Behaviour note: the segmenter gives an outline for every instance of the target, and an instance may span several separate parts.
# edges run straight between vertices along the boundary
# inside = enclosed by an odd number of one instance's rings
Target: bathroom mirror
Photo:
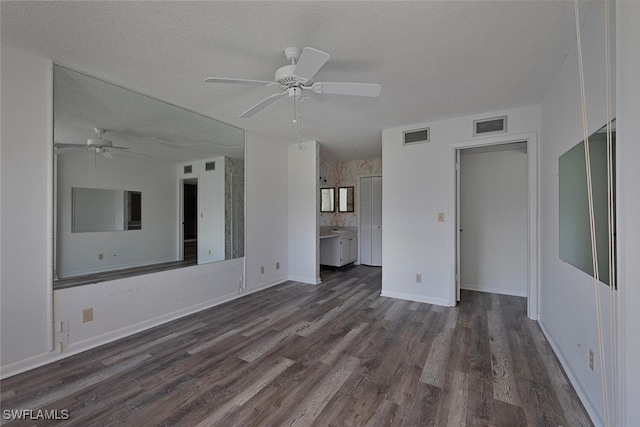
[[[139,230],[142,226],[141,217],[141,192],[133,191],[72,187],[72,233]]]
[[[321,188],[321,212],[335,212],[335,188]]]
[[[354,212],[354,186],[350,186],[346,187],[338,187],[338,212]]]
[[[54,65],[54,165],[55,175],[54,198],[55,232],[54,289],[117,278],[218,261],[244,256],[244,130],[59,65]]]

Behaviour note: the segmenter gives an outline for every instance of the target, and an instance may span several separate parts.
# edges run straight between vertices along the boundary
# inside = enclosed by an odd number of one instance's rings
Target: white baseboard
[[[420,295],[402,293],[390,291],[387,291],[383,289],[380,296],[399,299],[419,302],[449,307],[450,305],[448,300],[444,299],[427,297]]]
[[[465,284],[463,283],[460,285],[461,289],[482,292],[493,293],[513,296],[522,297],[528,297],[526,289],[523,291],[514,290],[488,286],[480,286],[472,284]]]
[[[560,362],[571,384],[575,390],[595,426],[605,426],[601,415],[597,410],[595,406],[583,388],[577,377],[571,369],[566,359],[560,350],[559,346],[556,343],[542,321],[538,321],[538,322],[543,333],[553,350]]]
[[[321,282],[318,278],[314,277],[298,276],[292,275],[294,276],[289,276],[288,280],[295,281],[308,284],[316,285],[321,283]]]
[[[254,287],[245,288],[242,293],[242,295],[245,295],[260,291],[271,287],[285,282],[290,279],[286,277],[282,277],[280,278],[274,279],[270,281],[259,284]]]
[[[0,367],[0,378],[4,379],[71,356],[91,349],[137,333],[224,303],[241,297],[276,285],[285,282],[288,278],[279,278],[244,291],[242,294],[234,293],[225,295],[160,316],[150,319],[85,340],[72,343],[62,352],[58,349],[50,352],[44,353],[11,363]]]

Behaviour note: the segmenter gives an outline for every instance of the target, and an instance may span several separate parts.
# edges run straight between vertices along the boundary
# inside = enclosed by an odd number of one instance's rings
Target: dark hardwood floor
[[[381,297],[381,269],[361,266],[323,272],[323,284],[316,286],[288,282],[2,381],[1,409],[68,410],[68,421],[13,421],[9,425],[142,426],[158,425],[171,426],[340,426],[361,425],[384,426],[588,426],[592,424],[536,322],[526,319],[526,300],[522,298],[464,291],[459,307],[448,308]]]

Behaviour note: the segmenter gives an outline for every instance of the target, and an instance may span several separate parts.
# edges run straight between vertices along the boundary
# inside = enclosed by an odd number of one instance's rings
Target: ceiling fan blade
[[[86,144],[76,144],[58,143],[54,143],[54,148],[58,149],[75,148],[82,148],[86,147]]]
[[[129,148],[123,147],[111,147],[110,146],[109,151],[120,151],[127,154],[131,154],[138,155],[151,158],[151,156],[149,155],[133,151],[126,151],[124,150],[129,150]]]
[[[264,99],[243,113],[238,117],[243,118],[248,118],[253,116],[257,113],[276,101],[282,96],[288,92],[283,90],[283,92],[272,95]]]
[[[308,47],[305,47],[302,52],[297,62],[293,71],[293,74],[308,81],[311,80],[321,67],[327,62],[331,55],[316,49]]]
[[[205,82],[210,83],[223,83],[244,84],[263,85],[267,85],[278,84],[275,82],[269,81],[255,80],[241,79],[225,78],[213,77],[209,77],[204,80]]]
[[[381,91],[381,84],[363,83],[331,82],[316,82],[311,87],[315,93],[359,96],[378,97]]]

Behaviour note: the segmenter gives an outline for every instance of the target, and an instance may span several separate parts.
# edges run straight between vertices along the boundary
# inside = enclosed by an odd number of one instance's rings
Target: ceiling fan
[[[305,99],[309,91],[321,94],[329,94],[374,97],[380,96],[381,84],[365,83],[331,82],[313,82],[313,77],[328,60],[330,56],[326,53],[310,47],[305,47],[302,51],[294,47],[289,47],[284,50],[286,58],[292,63],[275,70],[275,81],[252,80],[229,78],[210,77],[204,80],[209,83],[223,83],[246,84],[265,86],[278,86],[281,91],[264,99],[243,113],[238,117],[245,118],[253,116],[285,95],[294,99],[294,122],[297,122],[295,103]]]
[[[88,138],[86,144],[53,143],[56,150],[67,149],[84,149],[92,151],[97,154],[98,153],[107,158],[112,159],[114,158],[111,151],[120,151],[129,150],[129,147],[123,147],[113,146],[112,141],[102,138],[102,134],[108,131],[104,129],[98,128],[92,128],[97,135],[97,138]]]

